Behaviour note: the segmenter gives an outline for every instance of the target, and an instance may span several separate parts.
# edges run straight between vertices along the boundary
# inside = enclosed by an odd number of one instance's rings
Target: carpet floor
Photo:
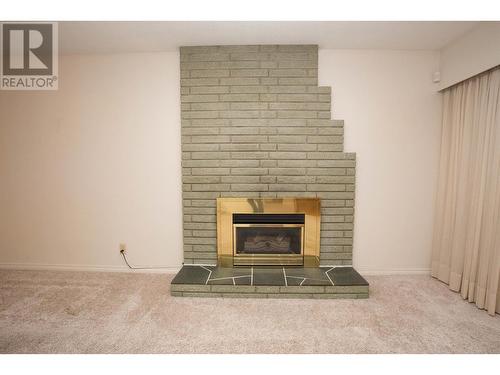
[[[0,353],[500,353],[500,315],[490,316],[448,289],[446,285],[428,276],[378,276],[366,277],[370,283],[370,298],[365,300],[313,300],[192,298],[170,297],[168,284],[174,275],[160,274],[0,270]]]

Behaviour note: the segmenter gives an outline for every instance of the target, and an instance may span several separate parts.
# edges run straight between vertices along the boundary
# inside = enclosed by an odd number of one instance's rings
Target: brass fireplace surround
[[[232,267],[236,265],[302,265],[306,267],[319,267],[320,241],[320,199],[314,198],[217,198],[217,249],[218,265],[225,267]],[[302,231],[302,250],[300,255],[247,255],[243,256],[236,254],[235,243],[235,224],[233,224],[233,214],[304,214],[304,223]]]

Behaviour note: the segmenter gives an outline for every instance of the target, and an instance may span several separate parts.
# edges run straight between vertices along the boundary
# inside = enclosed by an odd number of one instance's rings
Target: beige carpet
[[[388,276],[366,277],[371,284],[371,297],[367,300],[291,300],[174,298],[169,295],[169,282],[174,275],[123,273],[21,271],[0,271],[0,353],[500,353],[500,316],[491,317],[449,290],[445,285],[427,276]]]

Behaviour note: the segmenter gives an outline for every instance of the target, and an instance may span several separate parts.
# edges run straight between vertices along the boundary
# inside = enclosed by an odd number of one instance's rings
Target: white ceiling
[[[220,45],[243,44],[318,44],[320,48],[343,49],[376,49],[439,50],[476,26],[478,22],[353,22],[342,21],[321,22],[202,22],[59,22],[59,29],[61,54],[112,53],[127,52],[172,51],[183,45]]]

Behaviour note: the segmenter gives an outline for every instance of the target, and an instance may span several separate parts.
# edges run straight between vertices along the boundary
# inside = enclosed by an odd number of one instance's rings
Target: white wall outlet
[[[126,243],[121,243],[119,244],[120,252],[124,251],[122,252],[126,252]]]

